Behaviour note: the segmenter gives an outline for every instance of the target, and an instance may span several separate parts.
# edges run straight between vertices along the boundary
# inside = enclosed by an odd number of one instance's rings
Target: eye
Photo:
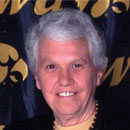
[[[49,69],[54,69],[55,67],[55,65],[51,64],[49,65],[47,65],[46,68]]]
[[[80,64],[74,64],[73,67],[75,68],[79,68],[83,66]]]

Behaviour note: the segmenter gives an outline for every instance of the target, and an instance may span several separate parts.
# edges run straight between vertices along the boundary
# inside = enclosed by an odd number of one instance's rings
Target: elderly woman
[[[105,46],[103,40],[99,35],[97,31],[91,21],[89,16],[86,14],[77,10],[71,9],[66,9],[58,11],[51,12],[41,17],[38,24],[37,24],[32,28],[27,36],[26,46],[26,50],[29,62],[29,66],[35,77],[36,83],[37,88],[40,89],[47,103],[53,111],[53,117],[42,117],[30,119],[17,124],[12,125],[5,128],[5,130],[11,129],[16,130],[67,130],[105,130],[107,129],[105,123],[100,122],[99,118],[101,114],[100,105],[98,110],[98,102],[94,98],[96,87],[100,85],[100,81],[102,77],[103,73],[103,69],[105,64]]]

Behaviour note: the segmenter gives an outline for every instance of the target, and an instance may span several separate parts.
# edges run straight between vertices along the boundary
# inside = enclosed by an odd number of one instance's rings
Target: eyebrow
[[[41,63],[50,62],[57,62],[53,59],[51,59],[49,58],[50,59],[45,58],[46,59],[41,60]]]
[[[71,63],[78,62],[86,63],[89,62],[85,59],[87,58],[83,58],[81,59],[75,59],[70,61]],[[43,59],[41,62],[42,64],[47,62],[51,62],[56,63],[58,62],[53,59],[49,58],[50,59]]]
[[[85,59],[76,59],[78,60],[73,60],[72,63],[74,62],[78,62],[87,63],[87,60]]]

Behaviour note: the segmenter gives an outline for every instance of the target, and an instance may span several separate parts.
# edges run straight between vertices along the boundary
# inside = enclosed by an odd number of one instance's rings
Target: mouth
[[[71,92],[60,92],[62,93],[58,93],[57,95],[63,97],[68,97],[73,96],[77,93]]]

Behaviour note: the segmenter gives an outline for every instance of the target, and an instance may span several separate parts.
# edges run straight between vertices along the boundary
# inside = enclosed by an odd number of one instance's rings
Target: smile
[[[59,93],[58,95],[64,97],[72,96],[76,93],[70,92],[61,92],[63,93]]]

